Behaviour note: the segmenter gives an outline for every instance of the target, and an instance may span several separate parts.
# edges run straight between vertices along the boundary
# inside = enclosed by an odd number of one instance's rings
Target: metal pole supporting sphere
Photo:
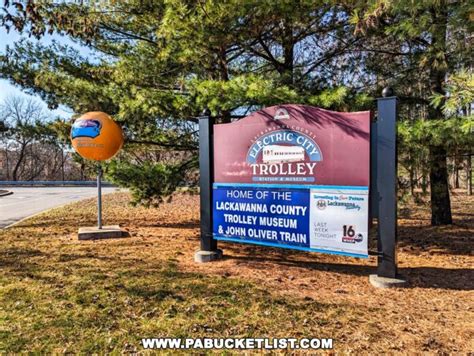
[[[98,167],[97,181],[98,197],[98,229],[102,229],[102,208],[101,189],[101,188],[102,168],[99,162]]]

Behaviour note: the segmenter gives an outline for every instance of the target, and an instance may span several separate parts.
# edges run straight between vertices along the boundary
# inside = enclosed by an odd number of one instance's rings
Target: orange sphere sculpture
[[[92,160],[101,161],[112,158],[121,148],[124,142],[122,128],[107,114],[103,112],[89,112],[76,119],[71,129],[71,136],[72,145],[76,152],[84,158]]]

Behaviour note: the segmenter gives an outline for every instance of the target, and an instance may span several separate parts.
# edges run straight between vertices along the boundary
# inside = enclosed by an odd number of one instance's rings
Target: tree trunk
[[[427,178],[425,172],[422,173],[421,186],[422,190],[422,194],[425,195],[427,194]]]
[[[65,181],[65,158],[64,151],[62,147],[60,147],[61,153],[61,171],[62,181]]]
[[[411,155],[410,157],[409,172],[410,190],[411,196],[414,197],[415,195],[415,173],[414,164],[414,160],[411,160]]]
[[[471,154],[468,154],[467,161],[467,193],[468,195],[472,195],[472,161]]]
[[[434,226],[439,225],[452,224],[451,206],[450,202],[448,178],[447,155],[445,146],[441,145],[430,145],[429,151],[430,159],[430,178],[431,200],[431,224]],[[430,63],[430,84],[431,94],[440,94],[445,95],[443,86],[447,73],[447,67],[446,58],[439,58],[440,53],[445,56],[447,50],[446,45],[447,23],[447,11],[445,7],[440,10],[433,9],[433,23],[438,24],[433,31],[433,37],[431,45],[433,53]],[[439,119],[443,118],[443,113],[440,107],[435,108],[431,107],[429,111],[429,119]]]
[[[218,51],[218,64],[219,76],[219,80],[228,82],[229,80],[228,66],[227,55],[224,47],[220,47]],[[229,110],[220,110],[219,114],[220,118],[220,123],[230,123],[231,121],[231,111]]]
[[[460,188],[459,175],[458,161],[457,156],[455,156],[454,167],[454,183],[455,189],[459,189]]]
[[[431,200],[431,224],[435,226],[439,225],[452,224],[452,218],[450,200],[448,182],[448,173],[446,159],[446,151],[444,147],[440,146],[430,146],[430,178]]]
[[[282,72],[281,72],[283,84],[293,87],[294,83],[294,46],[295,42],[293,32],[293,25],[289,19],[286,19],[284,25],[282,42],[284,61]]]
[[[18,171],[23,161],[25,155],[25,151],[27,146],[27,143],[23,143],[21,148],[20,150],[19,157],[16,163],[12,173],[12,177],[13,181],[17,181],[18,179]]]
[[[8,149],[8,145],[7,144],[5,151],[6,167],[6,180],[8,181],[10,178],[10,166],[9,157],[8,153],[9,153]]]

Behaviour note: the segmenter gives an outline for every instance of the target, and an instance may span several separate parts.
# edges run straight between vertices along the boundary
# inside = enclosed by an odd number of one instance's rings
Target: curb
[[[13,192],[4,190],[0,190],[0,197],[11,195],[13,194]]]
[[[52,210],[59,208],[63,208],[72,203],[67,203],[65,204],[47,209],[37,213],[27,216],[8,225],[3,227],[4,228],[0,228],[0,230],[3,229],[5,230],[17,226],[15,225],[19,225],[24,222],[30,219],[51,211]]]

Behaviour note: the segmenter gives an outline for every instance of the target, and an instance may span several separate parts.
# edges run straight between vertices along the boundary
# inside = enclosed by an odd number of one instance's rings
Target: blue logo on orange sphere
[[[95,138],[100,135],[101,125],[100,121],[96,120],[78,120],[72,125],[71,136],[72,139],[79,137],[84,137]]]

